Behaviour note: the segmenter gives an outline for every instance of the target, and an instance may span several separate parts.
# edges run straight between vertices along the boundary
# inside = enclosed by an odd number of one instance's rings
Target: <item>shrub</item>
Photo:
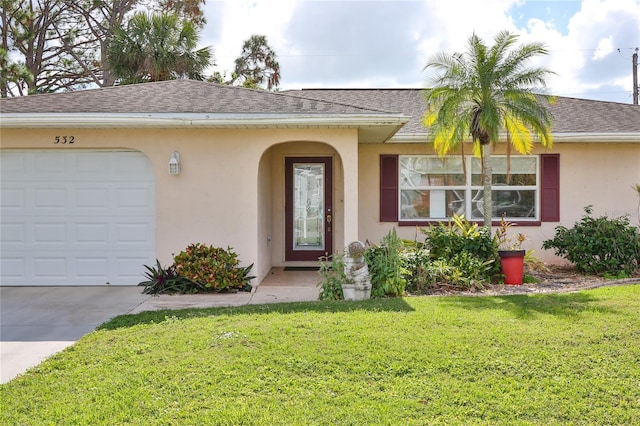
[[[319,300],[340,300],[344,298],[342,288],[342,284],[348,281],[344,269],[344,253],[340,253],[336,252],[335,254],[322,256],[319,259],[319,272],[320,278],[318,285],[321,289],[319,296]]]
[[[423,293],[430,288],[433,282],[427,270],[427,268],[430,263],[430,254],[428,249],[422,244],[416,243],[406,248],[403,254],[405,268],[409,272],[406,276],[406,291],[413,293]]]
[[[493,260],[482,261],[482,260],[468,252],[462,252],[449,259],[442,258],[428,261],[419,266],[418,271],[418,277],[415,281],[415,292],[423,292],[429,289],[444,287],[452,287],[458,290],[478,290],[482,289],[487,281],[486,275],[488,271],[492,269]]]
[[[482,287],[484,283],[490,282],[500,275],[500,266],[498,260],[498,247],[497,242],[491,235],[490,230],[471,223],[462,216],[453,215],[453,223],[435,225],[421,230],[426,236],[426,244],[429,249],[431,260],[437,263],[427,275],[435,279],[437,277],[450,285],[457,286],[465,289],[473,287]]]
[[[224,291],[236,289],[246,290],[250,288],[250,280],[256,277],[249,276],[253,265],[246,267],[239,266],[237,255],[231,247],[224,249],[197,243],[188,246],[185,250],[174,256],[174,265],[176,273],[204,287],[204,291]]]
[[[367,264],[370,276],[372,286],[371,293],[372,297],[396,296],[400,296],[404,294],[407,281],[405,277],[409,272],[405,267],[402,255],[403,248],[402,241],[398,238],[394,227],[386,236],[381,239],[380,245],[374,245],[369,247],[365,253],[365,260]]]
[[[628,215],[612,219],[605,216],[592,218],[592,205],[584,208],[585,213],[581,220],[570,229],[561,226],[555,227],[555,238],[543,241],[543,249],[555,249],[555,254],[571,262],[579,272],[615,276],[630,276],[640,267],[640,234],[637,228],[630,225]]]
[[[149,294],[174,293],[195,293],[205,288],[200,284],[192,281],[178,274],[174,266],[172,265],[164,269],[156,258],[156,266],[152,267],[144,265],[147,270],[145,274],[147,280],[139,283],[139,286],[144,286],[143,294]]]

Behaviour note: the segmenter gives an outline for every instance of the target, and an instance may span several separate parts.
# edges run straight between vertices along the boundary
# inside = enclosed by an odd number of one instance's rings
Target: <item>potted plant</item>
[[[499,227],[496,232],[496,238],[498,245],[502,271],[504,278],[504,283],[508,285],[520,285],[523,283],[524,267],[524,259],[526,252],[522,247],[522,243],[528,238],[525,234],[519,233],[514,237],[508,237],[508,229],[513,225],[509,222],[507,222],[503,214]]]

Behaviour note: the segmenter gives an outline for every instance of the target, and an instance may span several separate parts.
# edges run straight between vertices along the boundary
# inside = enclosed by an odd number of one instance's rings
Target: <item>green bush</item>
[[[597,217],[592,217],[592,205],[584,208],[585,213],[580,221],[575,224],[571,229],[561,226],[555,227],[555,235],[553,239],[545,240],[542,247],[546,249],[555,249],[555,254],[573,263],[579,272],[620,277],[632,275],[640,265],[640,234],[637,228],[630,225],[628,216],[611,219],[605,216]]]
[[[405,268],[409,272],[406,276],[406,290],[410,293],[423,293],[427,290],[432,287],[433,281],[429,274],[427,269],[431,262],[429,250],[422,244],[417,243],[407,247],[406,246],[403,255]]]
[[[426,268],[424,272],[428,278],[435,282],[442,281],[449,285],[466,289],[474,287],[481,288],[484,284],[495,280],[500,274],[500,266],[498,260],[498,246],[496,241],[491,235],[490,230],[471,223],[462,216],[454,215],[453,222],[446,224],[441,223],[422,230],[426,237],[426,244],[429,250],[431,261],[437,264]]]
[[[372,285],[371,292],[372,297],[396,296],[400,296],[404,294],[407,281],[406,277],[409,273],[405,266],[402,254],[403,248],[402,241],[398,238],[394,227],[386,236],[381,239],[380,245],[369,246],[365,252],[365,258],[368,268]]]
[[[237,289],[246,290],[250,289],[250,280],[256,277],[249,276],[253,265],[246,267],[239,266],[237,255],[231,247],[224,249],[197,243],[188,246],[185,250],[174,256],[174,265],[176,273],[204,287],[204,291],[212,291],[216,292]]]
[[[441,223],[422,230],[426,237],[426,242],[432,259],[450,259],[459,253],[463,252],[467,252],[484,260],[498,259],[498,250],[497,243],[491,235],[490,230],[472,223],[462,216],[454,215],[453,221],[447,224]]]
[[[491,280],[493,268],[496,263],[494,259],[482,259],[476,255],[467,251],[463,251],[453,256],[448,262],[449,265],[452,269],[452,273],[442,276],[443,282],[465,290],[474,289],[482,289],[487,282]]]
[[[321,289],[319,296],[319,300],[341,300],[344,298],[342,288],[342,284],[347,282],[347,277],[344,271],[344,253],[335,252],[335,254],[322,256],[319,259],[319,272],[320,278],[318,285]]]

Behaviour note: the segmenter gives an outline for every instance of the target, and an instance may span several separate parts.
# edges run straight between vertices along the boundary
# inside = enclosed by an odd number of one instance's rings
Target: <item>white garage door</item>
[[[140,152],[110,151],[0,151],[1,166],[0,213],[0,284],[5,285],[136,285],[143,279],[144,265],[151,265],[155,260],[155,181],[152,166],[148,158]]]

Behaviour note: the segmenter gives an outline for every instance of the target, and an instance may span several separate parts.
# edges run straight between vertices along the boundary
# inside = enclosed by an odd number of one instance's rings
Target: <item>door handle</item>
[[[332,215],[330,214],[326,216],[327,223],[329,223],[329,225],[332,221]]]

